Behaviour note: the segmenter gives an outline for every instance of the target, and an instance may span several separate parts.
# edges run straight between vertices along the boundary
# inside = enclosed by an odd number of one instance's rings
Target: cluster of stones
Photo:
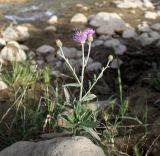
[[[127,47],[125,44],[127,39],[132,39],[138,42],[140,46],[145,46],[153,44],[156,44],[157,47],[160,47],[160,23],[158,23],[151,25],[144,21],[135,28],[132,27],[121,18],[117,13],[100,12],[96,14],[88,17],[88,18],[84,15],[80,13],[76,14],[71,18],[70,22],[79,23],[87,23],[96,29],[96,33],[100,36],[93,42],[92,47],[99,46],[107,47],[105,49],[112,49],[116,55],[123,55],[127,51]],[[29,48],[27,46],[19,44],[18,42],[26,41],[30,36],[29,31],[28,33],[28,28],[22,25],[10,26],[5,29],[5,30],[1,32],[0,45],[1,49],[0,54],[0,63],[3,64],[14,61],[23,61],[27,59],[25,52],[26,51],[28,52],[28,56],[32,61],[33,64],[38,65],[48,64],[51,68],[53,73],[58,73],[55,71],[59,71],[63,73],[68,73],[68,69],[64,61],[60,58],[58,54],[58,50],[54,47],[50,45],[43,45],[39,47],[34,51],[29,51]],[[73,47],[63,47],[64,54],[69,61],[72,66],[74,67],[76,72],[78,73],[81,66],[81,51]],[[92,58],[89,58],[88,64],[85,71],[94,71],[100,69],[103,65],[99,62],[94,62]],[[48,20],[51,25],[46,28],[45,27],[45,31],[51,31],[51,30],[55,31],[53,24],[58,23],[58,17],[55,15]],[[111,64],[111,68],[117,68],[117,64],[118,64],[115,58]],[[118,32],[121,36],[117,37],[117,35],[114,35]],[[119,60],[119,64],[123,64],[121,60]],[[7,86],[0,87],[0,88],[3,89]]]

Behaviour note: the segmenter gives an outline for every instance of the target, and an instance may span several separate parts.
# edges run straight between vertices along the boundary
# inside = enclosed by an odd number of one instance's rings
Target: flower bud
[[[91,42],[93,41],[93,36],[91,35],[88,36],[88,41]]]
[[[58,47],[62,47],[63,44],[62,44],[61,40],[56,40],[56,43]]]
[[[109,55],[108,57],[108,61],[111,62],[112,62],[113,58],[113,55]]]

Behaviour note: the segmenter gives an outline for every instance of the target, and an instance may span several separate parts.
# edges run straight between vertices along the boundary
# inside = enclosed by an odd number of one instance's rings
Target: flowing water
[[[82,0],[84,1],[78,0],[26,0],[26,2],[21,3],[20,4],[21,0],[8,0],[7,2],[4,0],[4,2],[1,2],[1,0],[0,1],[0,15],[1,21],[5,19],[13,21],[22,21],[29,22],[41,19],[41,18],[46,17],[52,16],[54,14],[60,14],[70,6],[76,3],[84,3],[88,5],[92,4],[97,0]],[[16,1],[18,2],[15,2]]]

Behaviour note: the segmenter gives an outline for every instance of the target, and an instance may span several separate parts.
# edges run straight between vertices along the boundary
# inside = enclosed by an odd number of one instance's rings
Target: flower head
[[[93,35],[95,32],[95,30],[91,28],[88,28],[84,30],[84,33],[88,36],[86,37],[92,36],[93,36]]]
[[[78,31],[74,34],[74,37],[73,37],[75,41],[80,43],[83,44],[84,44],[87,38],[87,34],[83,31],[80,30]]]

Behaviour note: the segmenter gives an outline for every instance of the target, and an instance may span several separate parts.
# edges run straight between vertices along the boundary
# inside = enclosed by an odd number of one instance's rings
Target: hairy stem
[[[85,62],[84,58],[85,60],[84,55],[84,44],[82,44],[82,66],[81,79],[80,92],[79,99],[81,102],[83,91],[83,87],[84,73],[85,66]]]

